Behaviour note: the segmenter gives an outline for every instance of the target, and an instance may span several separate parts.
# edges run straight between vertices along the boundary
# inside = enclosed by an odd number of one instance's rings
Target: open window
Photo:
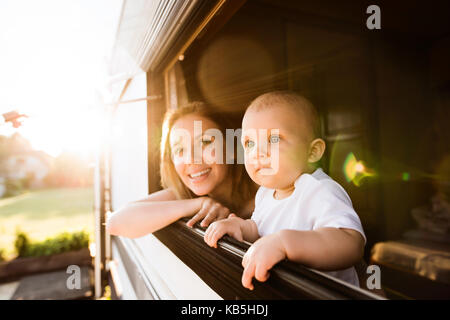
[[[162,118],[165,111],[190,101],[201,100],[222,111],[242,115],[249,102],[261,93],[279,89],[289,89],[303,94],[317,106],[321,114],[327,149],[322,165],[325,171],[346,189],[362,222],[367,238],[365,262],[381,267],[381,282],[388,298],[450,298],[450,290],[449,193],[449,136],[448,117],[450,89],[449,65],[450,39],[449,4],[445,1],[437,1],[425,11],[417,11],[412,3],[408,8],[386,1],[381,1],[382,29],[374,31],[366,28],[366,10],[369,4],[364,1],[322,2],[255,0],[251,1],[210,1],[156,2],[152,8],[125,1],[117,41],[127,54],[117,54],[114,63],[125,68],[125,80],[118,83],[119,100],[113,113],[113,137],[105,174],[106,192],[102,198],[112,210],[128,201],[135,200],[160,189],[159,164],[159,143]],[[255,292],[249,292],[240,286],[240,260],[247,247],[230,239],[224,239],[217,250],[208,247],[201,239],[203,230],[186,228],[182,220],[162,230],[136,240],[106,236],[104,265],[108,266],[110,283],[120,298],[227,298],[268,299],[272,298],[377,299],[373,293],[351,286],[299,265],[284,262],[275,268],[269,281],[256,287]],[[114,129],[122,135],[117,139]]]

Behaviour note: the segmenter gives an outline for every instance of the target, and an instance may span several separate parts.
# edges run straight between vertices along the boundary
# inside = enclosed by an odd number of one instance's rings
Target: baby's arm
[[[358,262],[363,257],[364,243],[364,237],[358,232],[352,229],[323,228],[311,231],[283,230],[261,238],[252,245],[244,256],[242,264],[244,268],[242,279],[243,286],[253,290],[252,279],[254,277],[260,281],[266,281],[269,275],[268,272],[276,263],[286,258],[289,260],[300,263],[312,268],[326,271],[337,270],[347,268]]]
[[[221,238],[226,234],[231,236],[239,241],[246,241],[253,242],[260,237],[256,225],[254,221],[250,219],[243,219],[238,217],[234,214],[230,214],[230,216],[226,219],[214,222],[208,228],[205,233],[204,240],[209,246],[217,248],[217,241]]]
[[[311,231],[284,230],[280,231],[281,239],[286,252],[286,256],[288,260],[294,261],[316,269],[327,271],[336,270],[347,268],[355,264],[362,258],[364,251],[364,237],[357,231],[352,229],[327,227]]]

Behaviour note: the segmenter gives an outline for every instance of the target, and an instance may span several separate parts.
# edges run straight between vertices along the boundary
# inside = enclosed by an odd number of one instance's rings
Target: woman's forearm
[[[113,213],[108,219],[106,226],[107,231],[111,234],[134,238],[140,237],[163,228],[172,223],[184,217],[189,217],[196,213],[200,209],[203,199],[201,198],[194,199],[161,201],[138,201],[130,203]]]

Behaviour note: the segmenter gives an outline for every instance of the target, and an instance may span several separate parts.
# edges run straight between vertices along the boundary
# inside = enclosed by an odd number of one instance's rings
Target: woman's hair
[[[172,154],[169,139],[171,130],[175,122],[179,119],[187,115],[197,115],[209,119],[214,122],[225,138],[226,136],[226,129],[235,129],[241,126],[235,126],[231,116],[214,110],[214,109],[202,102],[192,102],[182,107],[167,111],[164,118],[162,131],[161,148],[161,161],[160,165],[161,183],[164,188],[170,188],[179,199],[187,199],[196,197],[194,194],[182,181],[175,170],[172,160]],[[254,192],[252,182],[247,173],[243,164],[238,164],[235,158],[234,164],[229,165],[231,176],[232,174],[232,195],[233,203],[227,205],[233,210],[238,209],[254,196]],[[234,152],[235,156],[238,153]]]

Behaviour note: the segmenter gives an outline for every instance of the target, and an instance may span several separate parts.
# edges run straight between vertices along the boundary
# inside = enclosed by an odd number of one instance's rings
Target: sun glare
[[[100,135],[104,127],[103,118],[100,114],[100,110],[80,110],[76,112],[69,111],[64,114],[59,113],[51,114],[43,114],[30,117],[24,125],[19,131],[22,135],[30,141],[34,149],[38,150],[42,150],[53,156],[56,156],[64,151],[76,153],[82,156],[88,156],[93,154],[99,147],[99,143]]]
[[[9,124],[0,126],[0,135],[10,135],[17,132],[26,138],[35,150],[42,150],[55,157],[63,151],[75,152],[83,156],[91,155],[98,147],[100,133],[103,127],[103,118],[96,94],[103,89],[107,75],[106,58],[114,40],[116,25],[122,2],[121,0],[77,1],[62,1],[55,0],[31,1],[6,1],[0,3],[0,39],[2,43],[2,49],[0,53],[0,114],[16,110],[29,116],[19,128],[14,128]]]

